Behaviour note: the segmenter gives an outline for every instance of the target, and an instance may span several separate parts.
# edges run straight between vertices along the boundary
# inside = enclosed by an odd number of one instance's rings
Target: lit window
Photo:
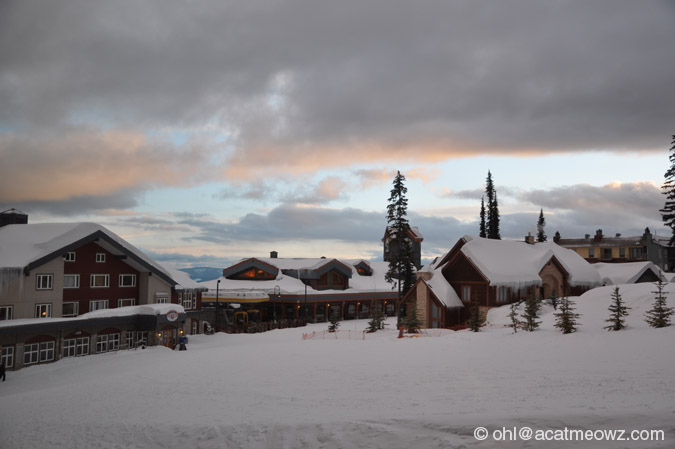
[[[109,275],[107,274],[92,274],[90,277],[90,287],[93,288],[102,288],[109,287]]]
[[[35,318],[47,318],[52,316],[52,305],[50,304],[36,304],[35,309]]]
[[[53,287],[53,274],[38,274],[36,277],[36,290],[51,290]]]

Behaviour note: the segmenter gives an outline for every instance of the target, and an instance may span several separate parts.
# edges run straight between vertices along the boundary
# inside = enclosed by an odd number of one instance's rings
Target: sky
[[[410,222],[424,234],[423,260],[430,260],[448,250],[464,234],[478,234],[478,217],[488,169],[492,174],[500,204],[502,238],[521,239],[535,228],[540,209],[544,211],[547,236],[580,237],[601,228],[605,234],[641,235],[646,226],[659,235],[669,235],[658,214],[666,198],[660,193],[675,127],[675,1],[592,0],[588,1],[451,1],[347,0],[321,3],[314,0],[181,1],[57,0],[46,2],[4,0],[0,2],[0,210],[16,208],[28,214],[30,223],[86,221],[101,223],[162,262],[175,267],[227,265],[244,257],[266,257],[274,249],[282,257],[339,257],[381,259],[388,197],[397,170],[407,178]]]

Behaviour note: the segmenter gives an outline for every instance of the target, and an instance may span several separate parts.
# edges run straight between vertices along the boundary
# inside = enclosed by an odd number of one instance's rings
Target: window
[[[44,318],[51,317],[52,315],[52,305],[50,304],[36,304],[35,309],[35,318]]]
[[[91,300],[89,304],[89,311],[92,311],[104,309],[108,309],[108,305],[109,301],[107,300]]]
[[[108,352],[108,335],[106,334],[104,335],[99,335],[97,336],[96,347],[96,353]]]
[[[135,347],[134,344],[134,331],[131,331],[127,330],[126,333],[126,344],[127,348],[131,348]]]
[[[50,361],[54,360],[54,351],[55,341],[50,341],[48,342],[43,342],[39,344],[40,348],[39,361],[41,362]]]
[[[89,337],[81,337],[77,339],[76,345],[77,355],[88,355],[89,353],[89,341],[90,341]]]
[[[1,354],[1,357],[0,357],[6,368],[11,368],[13,367],[14,357],[14,346],[3,346]]]
[[[13,319],[13,306],[9,305],[11,306],[0,306],[0,320],[9,320]]]
[[[64,339],[62,347],[63,347],[63,357],[71,357],[76,355],[76,339],[72,338],[73,339]]]
[[[619,251],[619,257],[621,258],[625,258],[626,256],[626,248],[620,248]]]
[[[198,334],[198,321],[194,320],[193,319],[192,325],[192,329],[191,334],[194,335]]]
[[[135,287],[136,285],[136,275],[134,274],[123,274],[119,275],[119,286],[122,287]]]
[[[131,298],[127,299],[119,299],[118,302],[118,307],[123,307],[134,306],[135,304],[135,298]]]
[[[634,259],[642,259],[643,257],[643,248],[631,248],[631,258]]]
[[[39,350],[39,343],[33,344],[26,344],[24,347],[24,365],[28,365],[33,364],[38,362]]]
[[[192,292],[182,292],[179,297],[179,303],[181,303],[186,310],[191,310],[193,307],[193,299],[194,293]]]
[[[602,251],[602,258],[605,259],[612,259],[612,249],[610,248],[603,248]]]
[[[38,274],[36,277],[36,290],[51,290],[53,287],[53,274]]]
[[[497,287],[497,296],[496,301],[499,303],[504,303],[508,301],[508,287],[504,286],[499,286],[501,287]]]
[[[75,252],[66,252],[68,253],[64,254],[63,258],[65,262],[75,262],[76,258]]]
[[[161,304],[168,303],[168,297],[166,296],[158,296],[157,299],[157,304]]]
[[[470,302],[471,300],[471,287],[469,286],[462,286],[462,300],[466,302]]]
[[[113,334],[109,334],[108,338],[109,350],[111,351],[115,350],[119,350],[120,344],[120,333],[115,333]]]
[[[50,361],[54,359],[54,350],[55,342],[53,341],[38,343],[24,345],[24,365],[34,364],[40,362]]]
[[[64,275],[64,280],[63,287],[64,289],[69,288],[79,288],[80,286],[80,275],[78,274],[68,274]]]
[[[62,312],[62,316],[64,317],[77,316],[79,313],[79,303],[77,302],[64,302],[63,305]]]
[[[90,287],[93,288],[104,288],[109,287],[109,275],[107,274],[92,274],[90,277]]]
[[[589,256],[587,257],[592,258],[596,257],[595,256],[595,252],[594,248],[589,248]]]
[[[137,331],[136,334],[136,341],[137,345],[143,345],[147,344],[148,331]]]
[[[96,253],[95,259],[96,263],[105,263],[106,259],[106,254],[104,253]]]

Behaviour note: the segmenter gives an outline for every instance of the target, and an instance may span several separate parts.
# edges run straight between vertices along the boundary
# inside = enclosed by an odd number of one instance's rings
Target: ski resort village
[[[675,2],[616,0],[563,1],[427,0],[256,0],[230,1],[0,0],[0,449],[675,449]]]

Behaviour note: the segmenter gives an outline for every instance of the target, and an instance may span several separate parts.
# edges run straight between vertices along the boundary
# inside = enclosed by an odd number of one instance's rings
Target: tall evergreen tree
[[[673,308],[667,306],[666,296],[663,290],[665,285],[661,277],[660,277],[656,284],[658,290],[651,292],[655,294],[655,299],[651,310],[647,311],[645,319],[650,326],[656,328],[660,328],[670,326],[671,317],[675,312]]]
[[[481,198],[480,220],[480,230],[479,235],[482,239],[487,237],[486,224],[486,211],[484,201],[484,197]]]
[[[612,302],[608,309],[610,312],[610,318],[604,321],[611,324],[603,328],[611,331],[618,331],[625,328],[625,323],[624,319],[628,314],[629,307],[627,307],[623,301],[618,286],[613,291],[611,296]]]
[[[565,334],[576,332],[578,324],[577,321],[581,315],[574,312],[574,302],[566,295],[561,298],[559,312],[554,313],[556,320],[554,326],[559,329]]]
[[[664,175],[665,181],[662,187],[662,192],[666,197],[666,201],[664,207],[660,211],[662,216],[662,220],[665,226],[671,228],[671,237],[669,245],[671,246],[675,245],[675,134],[672,137],[672,145],[670,149],[671,154],[670,154],[669,158],[671,165]]]
[[[544,230],[546,224],[543,212],[543,207],[540,211],[540,213],[537,224],[537,242],[545,242],[547,241],[547,237]]]
[[[389,266],[384,278],[389,282],[394,282],[398,289],[398,302],[413,285],[415,280],[415,268],[412,258],[412,245],[408,235],[409,225],[407,218],[407,211],[408,201],[406,196],[405,177],[398,171],[393,183],[387,208],[387,220],[390,231],[390,240],[388,244],[394,251],[390,251]]]
[[[471,331],[475,332],[479,332],[482,325],[482,318],[479,306],[478,301],[472,301],[470,308],[470,313],[469,317],[467,321],[467,326]]]
[[[540,301],[536,297],[534,290],[531,290],[525,302],[524,310],[522,315],[523,321],[521,321],[520,326],[525,331],[531,332],[537,329],[542,322],[538,321],[540,308],[541,306]]]
[[[486,213],[487,217],[486,224],[486,236],[490,239],[501,239],[500,232],[500,223],[498,204],[497,195],[492,176],[490,171],[488,171],[485,192],[487,199],[487,208]]]

